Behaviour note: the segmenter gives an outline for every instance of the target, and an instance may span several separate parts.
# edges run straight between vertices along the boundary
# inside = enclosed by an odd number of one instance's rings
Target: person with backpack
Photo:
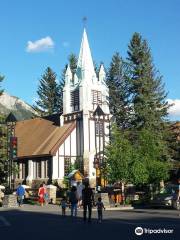
[[[76,186],[72,186],[71,191],[69,195],[69,201],[71,205],[71,217],[75,216],[76,218],[77,214],[77,207],[78,199],[77,190]]]

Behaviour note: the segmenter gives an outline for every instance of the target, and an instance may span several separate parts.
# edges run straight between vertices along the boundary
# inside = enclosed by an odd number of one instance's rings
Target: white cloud
[[[170,116],[176,117],[180,117],[180,99],[173,99],[175,100],[171,99],[167,99],[167,100],[169,104],[173,104],[174,105],[169,108],[169,112]]]
[[[40,52],[47,51],[54,48],[54,43],[52,39],[50,38],[52,37],[47,36],[47,37],[37,40],[33,42],[32,41],[28,41],[27,44],[26,51],[29,52]]]
[[[66,41],[65,41],[62,43],[63,47],[69,47],[70,43]]]

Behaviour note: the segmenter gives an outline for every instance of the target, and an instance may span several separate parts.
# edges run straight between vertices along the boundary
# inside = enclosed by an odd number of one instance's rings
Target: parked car
[[[180,204],[178,200],[177,201],[177,197],[178,185],[167,185],[164,190],[159,193],[155,195],[154,196],[153,200],[150,201],[150,205],[156,207],[162,207],[160,206],[170,207],[175,209],[179,209],[180,208]]]

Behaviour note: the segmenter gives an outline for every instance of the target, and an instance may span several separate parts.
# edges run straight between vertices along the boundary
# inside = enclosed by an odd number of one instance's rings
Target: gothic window
[[[75,111],[79,111],[79,89],[74,90],[76,91],[71,92],[71,102],[72,110]]]
[[[102,95],[100,91],[92,90],[92,103],[97,105],[101,105],[102,103]]]
[[[103,132],[105,132],[102,130],[104,130],[103,127],[104,129],[104,125],[103,122],[95,122],[95,126],[96,136],[103,136]]]
[[[64,160],[64,176],[67,176],[69,174],[71,165],[71,161],[70,157],[65,157]]]

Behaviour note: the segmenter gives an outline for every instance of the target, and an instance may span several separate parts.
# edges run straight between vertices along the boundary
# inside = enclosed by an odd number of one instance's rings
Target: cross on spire
[[[85,15],[82,20],[83,22],[83,26],[85,29],[87,21],[87,17]]]

